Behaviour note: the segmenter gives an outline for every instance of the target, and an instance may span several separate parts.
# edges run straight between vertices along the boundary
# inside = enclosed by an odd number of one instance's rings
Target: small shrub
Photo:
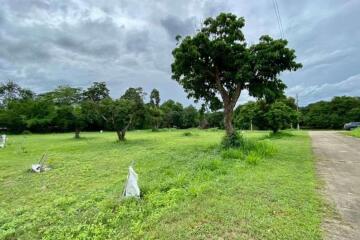
[[[183,133],[183,136],[190,136],[194,135],[190,132],[187,132]]]
[[[247,156],[245,161],[246,161],[247,164],[252,165],[257,165],[260,160],[261,160],[261,156],[258,153],[254,152],[250,152]]]
[[[31,131],[27,130],[25,130],[21,133],[24,135],[27,135],[32,134]]]

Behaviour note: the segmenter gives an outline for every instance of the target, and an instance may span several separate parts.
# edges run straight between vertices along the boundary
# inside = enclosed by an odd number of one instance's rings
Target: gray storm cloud
[[[164,100],[171,98],[186,104],[192,103],[186,96],[181,87],[171,79],[170,65],[172,61],[171,51],[176,46],[175,35],[193,34],[207,16],[214,16],[223,11],[230,12],[246,18],[245,34],[250,44],[255,43],[261,35],[268,34],[276,38],[280,36],[272,2],[268,0],[252,1],[187,0],[181,1],[162,0],[134,1],[127,0],[117,1],[113,0],[105,1],[66,0],[62,1],[48,0],[3,0],[0,12],[0,81],[11,79],[26,87],[32,88],[37,92],[43,92],[64,84],[80,87],[87,87],[92,81],[106,81],[114,97],[120,96],[127,88],[140,86],[149,92],[154,87],[159,89]],[[360,69],[360,20],[358,14],[360,10],[360,2],[355,0],[299,1],[278,0],[285,36],[289,41],[289,45],[295,49],[299,60],[304,64],[303,69],[293,73],[285,73],[281,76],[288,86],[287,93],[291,95],[299,94],[301,105],[338,95],[360,95],[359,79]],[[245,101],[250,98],[244,94],[240,101]]]

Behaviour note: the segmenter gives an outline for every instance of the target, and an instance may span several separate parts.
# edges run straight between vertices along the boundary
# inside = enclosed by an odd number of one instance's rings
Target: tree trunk
[[[125,134],[126,132],[122,130],[117,130],[116,133],[117,133],[118,139],[120,142],[125,141]]]
[[[227,136],[232,136],[230,135],[234,134],[234,130],[232,122],[233,110],[231,107],[226,104],[224,104],[224,124]]]
[[[79,139],[80,137],[80,130],[81,129],[77,128],[75,130],[75,139]]]

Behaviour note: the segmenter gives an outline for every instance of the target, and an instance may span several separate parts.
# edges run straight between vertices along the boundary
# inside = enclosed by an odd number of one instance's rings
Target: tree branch
[[[242,84],[238,84],[240,85],[237,85],[233,96],[232,95],[230,101],[233,108],[235,107],[237,100],[238,100],[241,93],[242,88]]]
[[[127,131],[131,124],[132,122],[133,116],[132,114],[128,123],[123,130],[123,131]]]
[[[215,76],[214,76],[217,89],[218,89],[222,97],[224,102],[227,101],[229,101],[229,95],[225,88],[222,86],[219,75],[219,71],[217,67],[215,65]]]

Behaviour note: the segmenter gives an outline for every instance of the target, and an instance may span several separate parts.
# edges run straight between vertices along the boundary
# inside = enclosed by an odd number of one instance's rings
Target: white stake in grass
[[[4,148],[6,144],[6,139],[7,141],[6,135],[1,135],[0,138],[0,148]]]

